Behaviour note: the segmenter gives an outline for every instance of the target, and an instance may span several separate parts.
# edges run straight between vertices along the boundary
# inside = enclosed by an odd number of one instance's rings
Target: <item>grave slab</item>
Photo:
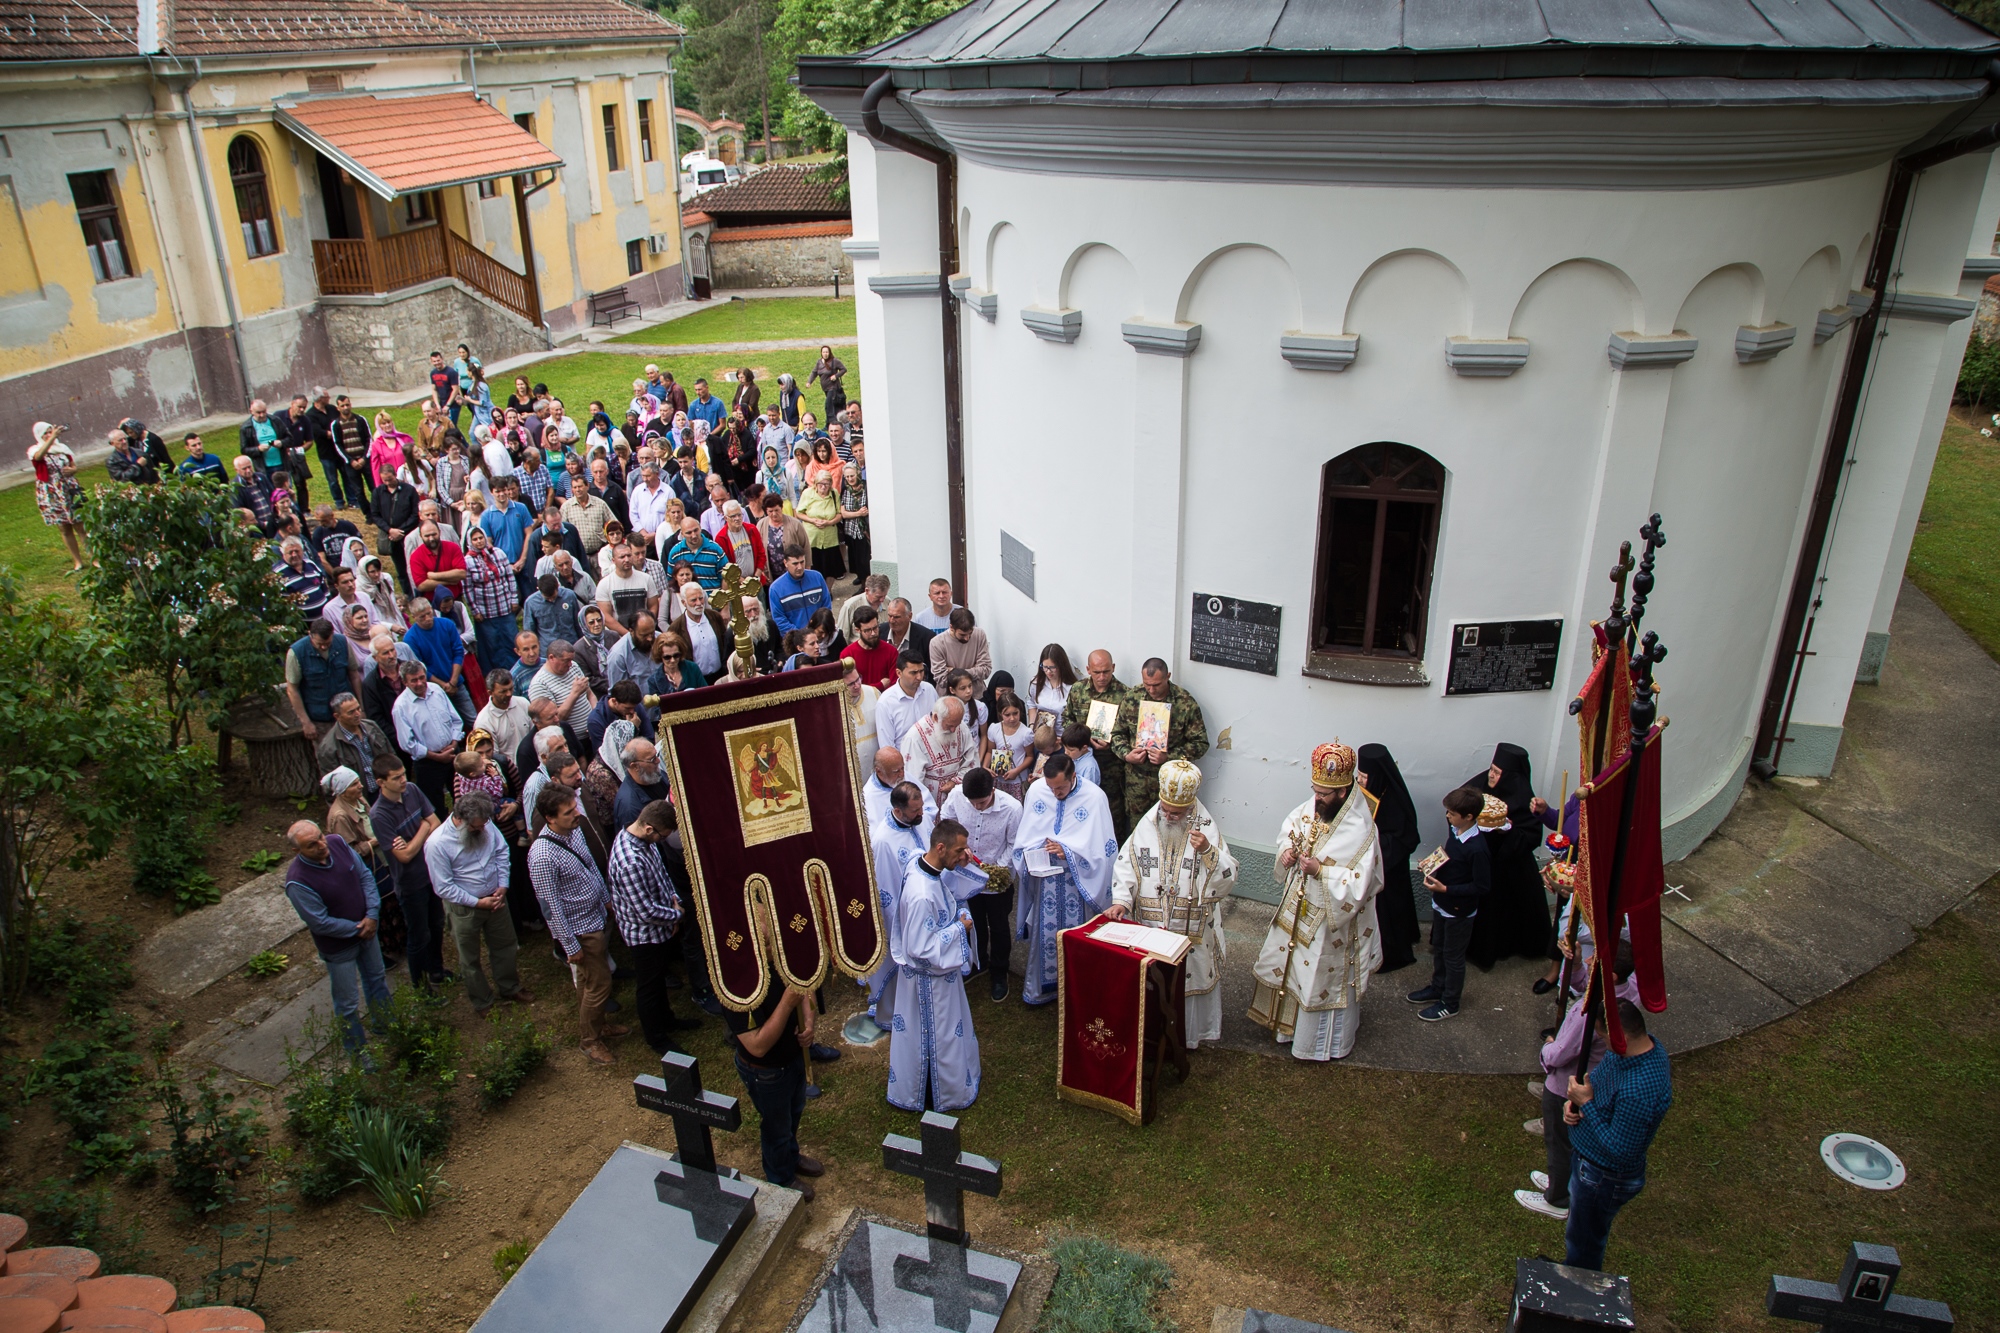
[[[991,1333],[1032,1328],[1054,1277],[1047,1269],[1046,1285],[1037,1281],[1028,1256],[989,1253],[925,1235],[892,1220],[856,1211],[836,1242],[832,1257],[786,1333]]]
[[[791,1195],[769,1211],[754,1210],[755,1222],[741,1228],[730,1245],[686,1209],[665,1200],[679,1189],[675,1171],[686,1172],[672,1156],[640,1144],[623,1142],[473,1326],[475,1333],[542,1333],[555,1328],[588,1328],[594,1333],[675,1333],[682,1329],[717,1328],[784,1232],[801,1196],[761,1182],[716,1177],[718,1189],[733,1196]],[[721,1293],[733,1271],[737,1282],[720,1311],[712,1298]],[[730,1265],[748,1241],[742,1263]]]
[[[224,895],[221,901],[162,926],[139,947],[133,960],[138,979],[171,998],[187,998],[241,967],[252,955],[275,947],[300,930],[300,919],[285,895],[283,870],[267,873]]]

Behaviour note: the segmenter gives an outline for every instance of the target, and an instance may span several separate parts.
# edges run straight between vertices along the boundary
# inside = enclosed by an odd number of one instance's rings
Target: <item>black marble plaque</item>
[[[1196,593],[1193,598],[1189,651],[1190,660],[1273,676],[1277,675],[1282,607],[1211,594]]]
[[[960,1333],[992,1333],[1022,1274],[1021,1265],[1015,1261],[864,1219],[859,1221],[823,1279],[822,1286],[793,1327],[796,1333],[930,1333],[937,1329]]]
[[[626,1143],[615,1152],[473,1326],[473,1333],[546,1333],[560,1329],[589,1330],[593,1333],[673,1333],[688,1316],[754,1214],[755,1185],[732,1176],[693,1171],[663,1153]]]
[[[1636,1327],[1629,1278],[1540,1260],[1517,1259],[1517,1273],[1511,1329],[1516,1333],[1580,1333],[1587,1329],[1631,1330]]]
[[[1446,695],[1466,695],[1551,690],[1559,659],[1562,623],[1560,619],[1453,624],[1451,636]]]

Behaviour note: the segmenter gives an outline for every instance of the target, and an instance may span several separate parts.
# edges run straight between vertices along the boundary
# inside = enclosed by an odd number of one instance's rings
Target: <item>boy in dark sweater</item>
[[[1478,817],[1483,807],[1483,795],[1463,787],[1446,794],[1443,804],[1451,833],[1444,843],[1445,862],[1425,878],[1425,886],[1432,894],[1433,915],[1431,937],[1434,968],[1431,984],[1406,996],[1410,1002],[1425,1006],[1418,1016],[1428,1022],[1447,1020],[1459,1011],[1465,974],[1465,958],[1477,911],[1491,887],[1491,856],[1478,827]]]

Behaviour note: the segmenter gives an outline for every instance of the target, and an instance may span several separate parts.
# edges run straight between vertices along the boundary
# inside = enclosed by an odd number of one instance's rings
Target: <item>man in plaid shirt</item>
[[[637,975],[635,1001],[642,1032],[648,1044],[658,1053],[682,1049],[673,1034],[700,1027],[699,1019],[675,1017],[668,998],[667,971],[670,958],[680,950],[674,939],[684,908],[658,847],[673,827],[673,809],[668,800],[656,800],[645,805],[630,824],[618,832],[608,859],[610,897],[619,932],[631,951]]]
[[[593,1062],[608,1065],[615,1060],[603,1040],[628,1034],[629,1027],[604,1022],[603,1011],[612,989],[607,943],[608,890],[580,826],[584,815],[573,791],[559,784],[545,786],[535,800],[542,830],[531,843],[526,857],[530,879],[543,911],[543,920],[572,968],[579,996],[581,1047]]]

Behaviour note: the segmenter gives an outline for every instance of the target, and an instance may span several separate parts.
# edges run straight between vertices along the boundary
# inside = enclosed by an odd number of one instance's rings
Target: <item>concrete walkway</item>
[[[822,346],[847,347],[858,346],[858,337],[790,339],[681,345],[626,343],[605,343],[590,350],[620,354],[629,353],[640,356],[717,354],[725,352],[752,352],[817,349]]]
[[[1751,781],[1722,825],[1688,859],[1668,865],[1663,949],[1670,1008],[1650,1022],[1669,1050],[1678,1052],[1718,1042],[1783,1016],[1883,964],[2000,870],[1992,794],[2000,788],[2000,666],[1907,580],[1894,618],[1889,653],[1879,686],[1855,688],[1833,777]],[[1400,1070],[1475,1073],[1536,1073],[1539,1030],[1555,1021],[1555,997],[1530,993],[1544,965],[1524,958],[1502,962],[1491,973],[1469,972],[1462,1012],[1447,1023],[1423,1024],[1403,995],[1429,982],[1430,957],[1420,946],[1417,965],[1373,979],[1351,1063]],[[1250,969],[1274,911],[1270,905],[1245,899],[1232,902],[1225,918],[1224,1045],[1289,1058],[1288,1050],[1248,1020]],[[1268,864],[1246,870],[1245,882],[1269,873]]]

